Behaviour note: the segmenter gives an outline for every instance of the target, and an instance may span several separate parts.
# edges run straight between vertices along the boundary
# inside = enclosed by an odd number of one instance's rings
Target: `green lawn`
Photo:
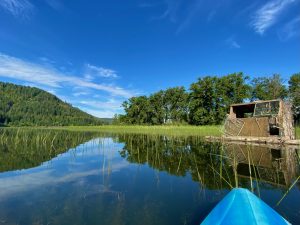
[[[122,133],[145,134],[154,134],[158,135],[179,136],[221,136],[221,126],[189,126],[185,125],[179,126],[136,126],[125,125],[123,126],[111,125],[105,125],[103,126],[78,126],[58,127],[54,127],[54,129],[64,129],[72,131],[93,131],[97,132],[118,133]]]
[[[297,127],[296,128],[296,139],[300,139],[300,126],[299,126]]]

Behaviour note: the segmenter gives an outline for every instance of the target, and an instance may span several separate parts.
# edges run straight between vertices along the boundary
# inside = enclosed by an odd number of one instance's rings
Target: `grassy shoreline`
[[[177,126],[158,126],[124,125],[105,125],[103,126],[79,126],[57,127],[53,129],[64,129],[72,131],[87,131],[102,132],[111,133],[146,134],[158,135],[177,136],[221,136],[221,126],[182,126],[184,125]]]
[[[130,125],[103,125],[101,126],[75,126],[53,127],[18,127],[24,129],[52,129],[73,131],[92,132],[110,133],[143,134],[159,135],[176,136],[221,136],[222,132],[221,130],[222,126],[215,125],[211,126],[196,126],[182,125],[174,126],[176,125],[160,126],[152,126]],[[300,140],[300,127],[296,127],[296,138]],[[14,127],[5,127],[9,129]],[[18,128],[17,126],[13,128]]]
[[[182,125],[174,126],[176,125],[160,126],[152,126],[130,125],[104,125],[100,126],[73,126],[51,127],[7,127],[3,129],[42,129],[61,130],[74,131],[89,132],[110,133],[133,134],[145,134],[155,135],[178,136],[220,136],[222,132],[221,131],[221,126],[196,126]]]

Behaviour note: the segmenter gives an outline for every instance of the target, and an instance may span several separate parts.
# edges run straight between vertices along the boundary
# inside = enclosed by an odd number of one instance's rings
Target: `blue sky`
[[[121,103],[129,97],[153,92],[170,87],[182,85],[187,87],[199,77],[207,75],[222,75],[242,71],[251,77],[264,76],[280,73],[287,82],[289,75],[300,71],[300,0],[254,0],[250,1],[240,0],[116,0],[107,1],[95,0],[66,1],[61,0],[0,0],[0,81],[5,81],[38,87],[50,92],[87,112],[99,117],[111,117],[116,113],[122,113]]]

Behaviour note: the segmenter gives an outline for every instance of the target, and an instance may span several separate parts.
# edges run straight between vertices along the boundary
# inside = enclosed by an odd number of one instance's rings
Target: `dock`
[[[239,136],[223,136],[219,137],[213,136],[207,136],[204,138],[208,141],[220,142],[233,143],[239,143],[243,144],[247,143],[252,144],[252,143],[257,144],[261,144],[280,145],[287,145],[296,146],[300,147],[300,140],[286,140],[281,138],[275,137],[259,137]]]

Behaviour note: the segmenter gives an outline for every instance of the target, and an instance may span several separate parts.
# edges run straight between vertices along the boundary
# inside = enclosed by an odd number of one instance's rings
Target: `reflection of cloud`
[[[0,198],[9,197],[12,195],[17,194],[21,192],[25,192],[45,185],[49,186],[54,185],[71,182],[76,182],[80,183],[82,179],[88,176],[99,175],[105,171],[101,167],[96,169],[92,169],[87,171],[79,172],[74,172],[63,174],[60,176],[56,173],[54,176],[53,172],[56,170],[52,169],[48,169],[40,171],[27,174],[21,174],[13,176],[9,176],[0,178]],[[128,166],[128,163],[123,160],[118,163],[113,163],[111,173],[116,172]],[[86,164],[78,164],[75,166],[83,166]]]
[[[98,169],[90,170],[91,171],[80,172],[69,174],[60,177],[56,177],[52,175],[53,169],[44,170],[28,174],[22,174],[10,177],[5,177],[0,179],[0,197],[4,198],[5,197],[9,197],[9,195],[15,194],[21,192],[28,191],[43,185],[53,185],[61,183],[66,182],[74,181],[80,178],[85,177],[91,175],[96,175],[102,172]]]
[[[130,164],[124,159],[120,158],[117,150],[121,148],[121,145],[115,145],[111,139],[104,138],[102,139],[95,139],[83,145],[79,148],[60,155],[56,158],[38,167],[17,172],[6,172],[0,174],[0,199],[21,193],[38,189],[42,186],[64,185],[62,183],[72,183],[79,186],[85,182],[84,179],[89,176],[99,176],[104,173],[107,173],[108,168],[103,168],[101,160],[105,159],[110,164],[109,171],[110,174],[122,170]],[[96,142],[100,147],[99,141],[103,142],[100,152]],[[105,188],[98,191],[104,192]],[[91,184],[93,186],[100,184]],[[105,157],[101,156],[103,153]]]

